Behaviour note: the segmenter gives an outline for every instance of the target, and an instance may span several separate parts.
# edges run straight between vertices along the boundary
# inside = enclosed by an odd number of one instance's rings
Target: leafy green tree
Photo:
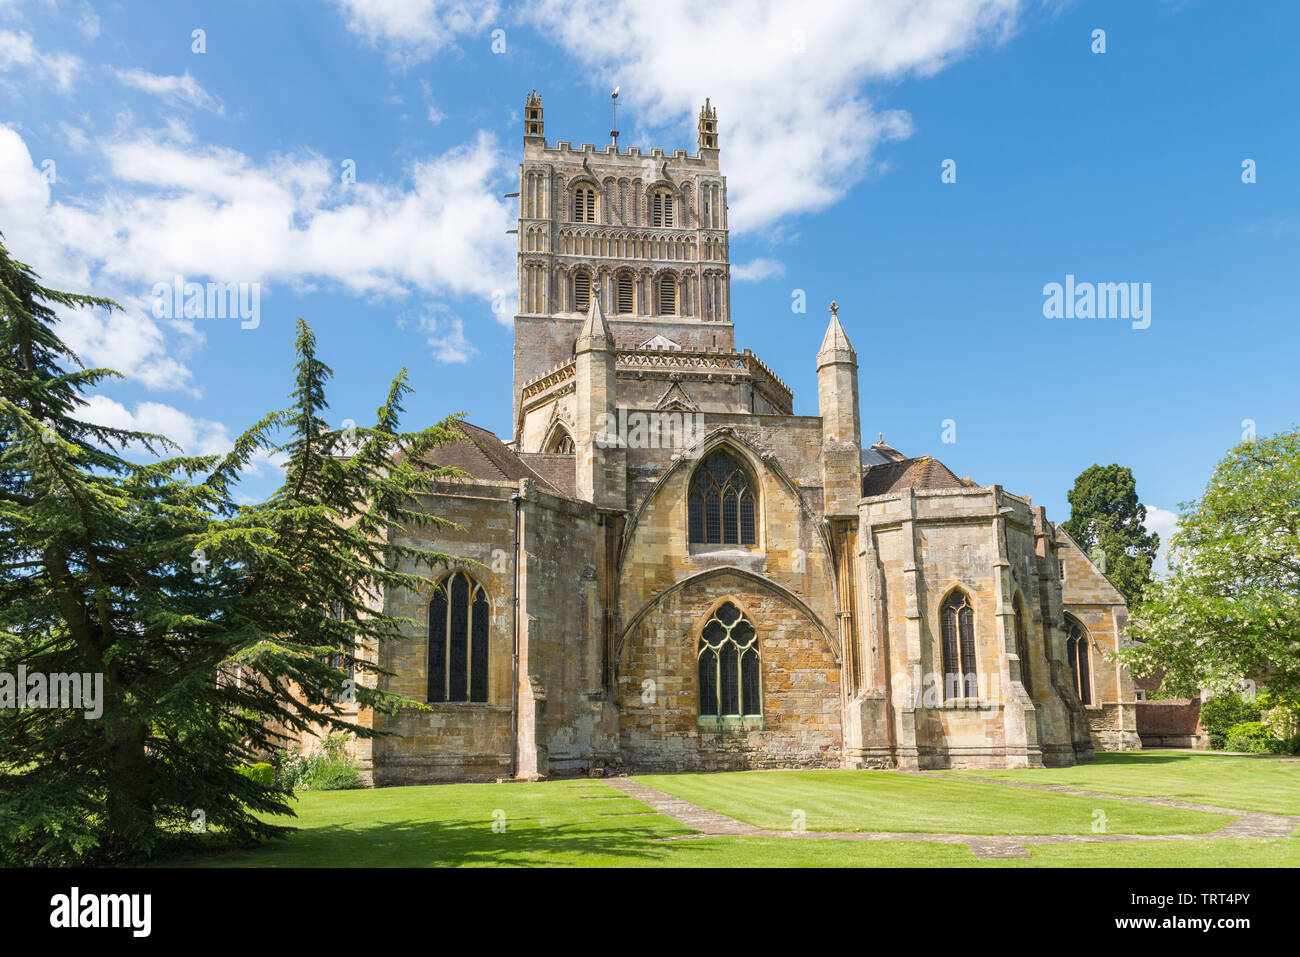
[[[1131,606],[1136,606],[1142,598],[1143,589],[1151,579],[1151,567],[1159,546],[1159,536],[1145,529],[1146,508],[1138,499],[1135,480],[1130,468],[1112,464],[1107,466],[1093,465],[1078,476],[1068,496],[1072,515],[1062,526],[1087,554],[1092,555],[1099,550],[1104,556],[1104,572]]]
[[[447,525],[417,508],[417,494],[450,471],[422,465],[430,448],[453,437],[451,419],[416,434],[398,429],[406,372],[396,377],[370,428],[330,429],[325,419],[328,367],[316,358],[314,335],[299,319],[294,389],[288,410],[270,414],[240,437],[226,456],[156,458],[176,448],[165,437],[93,425],[78,416],[84,392],[113,372],[84,368],[55,332],[55,306],[116,309],[111,300],[50,290],[0,244],[0,673],[87,674],[102,677],[102,713],[30,706],[0,710],[0,862],[11,864],[129,863],[155,854],[162,840],[206,826],[243,842],[284,833],[258,814],[290,814],[286,795],[234,769],[279,742],[278,733],[318,727],[366,736],[374,732],[347,720],[335,701],[353,696],[361,706],[389,710],[404,702],[370,688],[378,670],[366,653],[407,624],[376,609],[383,591],[432,584],[420,571],[448,561],[439,551],[397,545],[390,535],[399,528]],[[284,456],[285,482],[263,503],[239,505],[232,489],[256,455]]]
[[[1300,429],[1261,440],[1245,442],[1233,448],[1217,466],[1201,499],[1186,505],[1172,541],[1170,578],[1153,583],[1128,633],[1139,642],[1120,656],[1140,676],[1165,669],[1162,690],[1189,696],[1202,689],[1218,696],[1238,692],[1249,679],[1278,703],[1295,702],[1300,691]]]

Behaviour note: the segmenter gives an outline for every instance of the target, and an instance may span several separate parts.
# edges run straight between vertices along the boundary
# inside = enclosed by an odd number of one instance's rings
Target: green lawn
[[[966,782],[879,771],[813,770],[809,771],[770,771],[683,775],[641,775],[636,780],[700,806],[764,829],[790,830],[795,811],[802,811],[808,831],[930,832],[985,835],[1008,834],[1092,834],[1095,811],[1104,811],[1106,831],[1113,834],[1179,834],[1212,832],[1232,821],[1229,816],[1108,800],[1027,791],[994,784]]]
[[[297,834],[252,850],[222,851],[167,863],[191,866],[345,867],[364,866],[570,866],[761,867],[765,866],[938,867],[1300,867],[1300,839],[1219,839],[1029,846],[1029,858],[978,859],[963,845],[800,838],[716,837],[662,841],[692,832],[597,779],[520,784],[465,784],[299,794],[295,802]],[[1226,823],[1226,816],[1042,792],[943,777],[846,770],[638,776],[651,786],[758,826],[789,830],[794,808],[804,811],[807,830],[865,830],[986,834],[1090,833],[1095,809],[1106,811],[1108,833],[1203,833]],[[985,775],[1046,782],[1063,774],[1084,775],[1083,779],[1052,782],[1116,793],[1165,794],[1208,800],[1208,794],[1188,792],[1204,774],[1203,788],[1215,788],[1216,804],[1241,807],[1267,802],[1269,811],[1295,805],[1296,766],[1269,759],[1150,753],[1102,756],[1096,765],[1057,771],[977,772]]]
[[[232,852],[188,862],[205,866],[400,867],[500,865],[559,865],[618,866],[663,862],[666,854],[654,839],[692,832],[670,818],[646,813],[650,809],[601,782],[584,780],[531,783],[445,785],[299,793],[295,806],[298,821],[277,820],[301,828],[293,837],[252,850]],[[494,822],[505,829],[494,833]]]
[[[1265,755],[1236,756],[1202,752],[1146,751],[1138,752],[1099,753],[1094,762],[1071,767],[1013,771],[965,771],[941,772],[945,775],[1059,785],[1117,795],[1165,797],[1216,806],[1273,813],[1300,815],[1300,764]]]

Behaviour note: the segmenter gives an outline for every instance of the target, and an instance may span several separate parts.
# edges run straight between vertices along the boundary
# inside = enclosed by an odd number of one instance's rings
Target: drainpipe
[[[519,529],[522,495],[517,490],[511,497],[514,511],[513,530],[512,619],[512,667],[510,729],[511,748],[510,775],[512,779],[518,774],[518,713],[519,691],[518,685],[519,667],[519,574],[520,540]]]

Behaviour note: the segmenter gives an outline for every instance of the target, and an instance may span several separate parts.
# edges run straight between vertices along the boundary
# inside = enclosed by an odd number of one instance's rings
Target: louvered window
[[[587,272],[578,271],[573,278],[573,288],[574,310],[580,312],[586,312],[590,309],[591,277]]]
[[[619,314],[630,314],[635,312],[635,284],[632,275],[624,274],[617,278],[617,305]]]
[[[669,275],[665,275],[660,278],[659,286],[660,302],[660,314],[667,315],[675,315],[677,310],[676,305],[676,296],[677,286],[675,278]]]
[[[487,702],[489,606],[484,589],[462,572],[454,572],[439,583],[430,602],[429,619],[428,702]]]
[[[733,603],[725,602],[705,625],[698,645],[699,711],[700,716],[758,716],[762,714],[762,702],[759,647],[754,627]]]
[[[749,474],[737,458],[727,451],[720,448],[707,457],[694,474],[688,496],[688,530],[690,543],[756,545],[755,498]]]
[[[587,186],[578,186],[574,193],[574,210],[573,221],[581,223],[594,223],[596,219],[596,194],[594,188]]]
[[[967,595],[957,589],[946,598],[941,608],[942,656],[945,676],[944,687],[946,696],[961,698],[978,698],[977,667],[975,649],[973,608]]]
[[[674,223],[674,199],[671,193],[664,191],[660,191],[653,194],[651,201],[651,225],[658,227],[672,227]]]

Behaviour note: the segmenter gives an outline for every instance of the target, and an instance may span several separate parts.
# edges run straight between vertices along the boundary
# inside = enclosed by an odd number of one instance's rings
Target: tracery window
[[[456,571],[442,579],[435,590],[429,606],[428,702],[487,702],[488,642],[490,608],[485,589],[462,572]]]
[[[700,695],[699,712],[701,716],[757,716],[762,714],[762,704],[759,648],[755,628],[732,602],[724,602],[705,625],[702,631],[697,651]]]
[[[974,611],[969,598],[962,590],[956,589],[944,600],[941,610],[942,661],[945,675],[944,686],[946,697],[978,698],[978,678],[974,632]]]
[[[552,434],[545,452],[552,454],[575,454],[576,445],[570,433],[562,427],[557,427]]]
[[[689,542],[699,544],[725,544],[756,545],[756,507],[752,481],[747,470],[737,457],[725,449],[718,449],[710,454],[696,470],[692,478],[688,495],[688,524]]]
[[[1075,620],[1067,617],[1066,622],[1066,655],[1073,677],[1075,689],[1083,705],[1091,705],[1091,690],[1087,631]]]

